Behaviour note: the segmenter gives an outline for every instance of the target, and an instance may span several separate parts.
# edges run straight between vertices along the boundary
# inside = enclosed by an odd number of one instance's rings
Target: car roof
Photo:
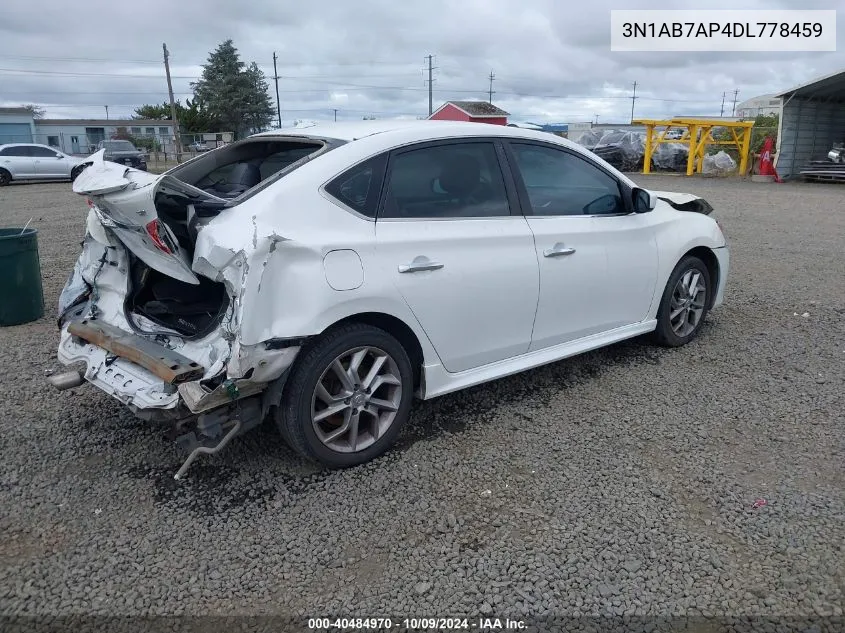
[[[11,147],[27,146],[34,147],[40,147],[45,148],[56,151],[62,151],[55,148],[47,145],[34,143],[26,143],[20,142],[22,143],[12,143],[0,144],[0,148]]]
[[[429,140],[433,138],[470,137],[474,136],[524,138],[556,142],[569,145],[565,139],[550,133],[521,128],[484,123],[429,120],[414,120],[389,119],[382,120],[347,122],[316,122],[298,127],[283,128],[257,134],[252,137],[302,137],[334,139],[350,142],[378,134],[390,135],[398,132],[405,138],[418,136],[418,140]]]

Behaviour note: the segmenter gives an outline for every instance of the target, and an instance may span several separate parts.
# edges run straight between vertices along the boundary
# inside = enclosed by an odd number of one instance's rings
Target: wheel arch
[[[414,391],[424,391],[423,378],[423,368],[425,357],[421,341],[411,327],[398,317],[382,312],[360,312],[345,317],[331,324],[326,330],[351,323],[361,323],[382,329],[395,338],[402,346],[408,354],[414,374]]]
[[[678,261],[680,261],[688,256],[693,256],[702,260],[707,268],[710,277],[711,285],[708,295],[708,303],[707,308],[711,309],[717,295],[718,288],[721,282],[720,277],[721,272],[718,259],[712,249],[707,246],[700,245],[690,249],[685,252]]]

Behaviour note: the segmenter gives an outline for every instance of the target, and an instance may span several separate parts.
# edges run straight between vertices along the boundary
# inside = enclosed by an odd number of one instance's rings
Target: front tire
[[[668,281],[662,297],[657,316],[657,325],[653,337],[657,343],[665,346],[674,347],[685,345],[696,337],[701,328],[707,313],[712,290],[709,272],[703,261],[696,256],[686,256],[678,263]]]
[[[328,331],[303,350],[297,359],[286,383],[280,405],[276,411],[276,422],[284,439],[298,453],[332,468],[354,466],[371,460],[388,450],[395,441],[409,416],[413,394],[413,372],[407,352],[398,341],[384,330],[364,324],[349,324]]]
[[[6,186],[12,181],[12,177],[10,172],[5,169],[0,168],[0,186]]]

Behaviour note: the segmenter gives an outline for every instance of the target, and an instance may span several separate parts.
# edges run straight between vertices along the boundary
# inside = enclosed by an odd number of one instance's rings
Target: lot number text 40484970
[[[309,630],[322,631],[346,631],[365,630],[386,631],[395,629],[402,631],[461,630],[492,631],[520,631],[527,628],[527,624],[522,620],[514,620],[507,618],[482,617],[478,618],[425,618],[405,618],[396,620],[372,617],[373,618],[309,618],[307,625]]]

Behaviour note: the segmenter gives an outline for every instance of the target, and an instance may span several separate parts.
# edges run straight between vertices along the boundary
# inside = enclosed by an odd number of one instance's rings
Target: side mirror
[[[633,205],[635,213],[643,213],[651,211],[655,208],[657,202],[657,198],[647,190],[639,188],[634,188],[632,194]]]

